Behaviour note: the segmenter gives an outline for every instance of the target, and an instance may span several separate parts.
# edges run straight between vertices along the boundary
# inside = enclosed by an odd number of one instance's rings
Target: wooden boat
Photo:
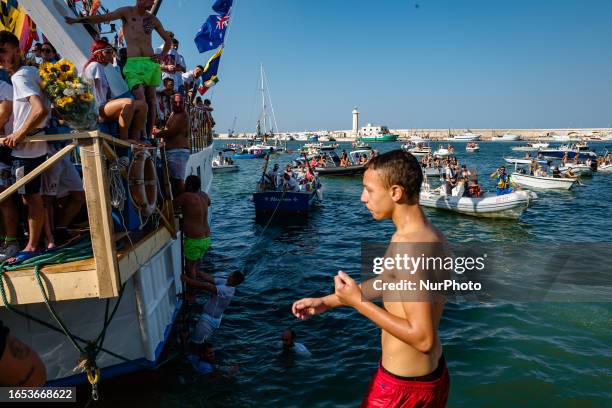
[[[11,334],[27,342],[40,356],[46,368],[47,386],[68,386],[88,382],[87,375],[75,367],[82,355],[55,323],[46,306],[42,291],[46,292],[50,306],[74,336],[75,344],[84,349],[92,344],[103,347],[95,358],[89,357],[101,371],[101,378],[106,379],[157,365],[181,306],[182,279],[181,233],[176,230],[171,201],[159,197],[149,223],[145,218],[140,220],[126,181],[112,166],[117,161],[114,146],[130,151],[130,144],[97,131],[28,137],[28,141],[66,140],[68,144],[27,175],[0,194],[0,201],[7,199],[26,183],[72,152],[79,151],[90,232],[89,258],[43,266],[40,270],[40,288],[33,267],[5,271],[0,282],[4,289],[4,298],[0,303],[0,320],[10,328]],[[20,4],[61,54],[81,68],[87,60],[92,38],[82,25],[66,26],[64,16],[73,12],[61,1],[19,0]],[[186,174],[198,174],[202,182],[201,189],[207,192],[212,182],[211,164],[214,152],[211,129],[206,127],[202,110],[189,107],[190,156],[187,163]],[[164,197],[170,197],[168,175],[160,170],[163,176],[158,178]],[[121,204],[112,192],[122,186],[128,199]],[[164,157],[164,151],[150,148],[150,157]],[[41,324],[17,314],[13,310],[30,316],[46,324]],[[110,314],[116,308],[113,319],[105,321],[105,311]],[[100,343],[101,329],[106,326],[104,344]],[[109,171],[119,177],[109,181]],[[11,309],[5,307],[4,299]]]
[[[546,176],[535,176],[514,172],[511,176],[513,182],[523,187],[539,189],[546,189],[569,190],[576,184],[576,178],[558,178]]]

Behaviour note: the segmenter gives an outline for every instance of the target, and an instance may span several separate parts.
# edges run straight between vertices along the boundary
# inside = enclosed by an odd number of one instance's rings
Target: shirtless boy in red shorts
[[[348,306],[354,308],[381,328],[382,354],[379,367],[372,380],[361,407],[445,407],[448,398],[450,380],[438,334],[438,327],[444,306],[443,299],[401,298],[389,299],[383,294],[384,308],[378,306],[371,301],[372,279],[359,285],[346,273],[341,271],[334,277],[335,293],[319,298],[306,298],[293,303],[292,313],[302,320],[340,306]],[[431,224],[419,206],[419,194],[423,176],[418,161],[410,154],[396,149],[372,159],[367,165],[363,181],[364,187],[361,198],[375,220],[390,219],[397,227],[385,256],[393,258],[402,245],[426,245],[434,249],[432,255],[445,257],[446,253],[446,241],[442,233]]]

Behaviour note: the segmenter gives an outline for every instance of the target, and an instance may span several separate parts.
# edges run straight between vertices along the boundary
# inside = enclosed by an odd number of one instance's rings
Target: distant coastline
[[[480,141],[495,141],[500,139],[500,136],[506,133],[520,135],[523,141],[531,141],[535,140],[550,141],[556,141],[553,136],[568,136],[574,139],[579,139],[597,141],[612,141],[612,128],[571,128],[555,129],[551,128],[547,129],[542,128],[540,129],[469,129],[472,133],[481,135]],[[412,137],[422,137],[427,138],[433,141],[447,141],[450,135],[465,133],[468,129],[464,129],[390,129],[391,133],[398,134],[401,141],[408,140]],[[309,134],[332,136],[338,141],[351,142],[357,140],[350,130],[326,131],[316,130],[318,131],[294,132],[282,132],[282,134],[300,135]],[[236,133],[230,138],[228,133],[215,134],[215,138],[222,139],[228,139],[245,140],[253,137],[255,133]]]

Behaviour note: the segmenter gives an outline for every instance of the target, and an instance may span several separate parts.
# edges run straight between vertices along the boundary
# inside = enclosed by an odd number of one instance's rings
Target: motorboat
[[[431,154],[431,147],[426,143],[417,143],[415,147],[408,149],[408,152],[417,157],[426,156]]]
[[[569,159],[573,159],[577,154],[581,160],[588,160],[586,159],[596,160],[598,155],[594,152],[589,150],[588,144],[585,142],[578,143],[563,145],[557,148],[548,148],[540,149],[539,153],[546,158],[558,159],[562,159],[566,154]]]
[[[519,158],[508,157],[504,157],[504,159],[507,163],[512,164],[520,164],[527,165],[532,164],[533,160],[537,160],[537,163],[545,165],[549,163],[551,161],[542,159],[537,159],[533,157]]]
[[[217,159],[215,159],[212,163],[212,169],[213,173],[221,173],[239,171],[239,166],[236,164],[227,164],[222,162]]]
[[[476,152],[480,150],[478,143],[470,142],[466,145],[466,151],[469,152]]]
[[[480,217],[495,218],[518,219],[533,200],[537,199],[537,194],[528,190],[517,190],[507,194],[499,195],[490,192],[486,192],[479,197],[467,197],[463,196],[463,182],[455,190],[451,196],[446,195],[443,188],[429,191],[426,184],[425,189],[420,192],[420,197],[419,202],[421,206],[451,211],[472,216]]]
[[[247,147],[239,150],[234,153],[233,158],[236,159],[252,159],[261,158],[265,157],[268,153],[268,151],[252,147]]]
[[[546,148],[550,145],[547,143],[527,143],[526,145],[516,146],[511,147],[511,150],[515,151],[519,151],[528,152],[537,151],[542,148]]]
[[[539,176],[524,174],[515,171],[511,176],[512,181],[522,187],[541,189],[569,190],[576,184],[577,180],[576,178],[569,178],[545,176]]]
[[[451,156],[453,154],[453,150],[442,147],[439,148],[433,153],[434,157],[438,157],[438,158]]]
[[[437,177],[442,175],[445,168],[441,167],[422,167],[423,172],[426,176],[431,177]]]
[[[359,140],[352,143],[352,147],[356,149],[361,149],[363,150],[367,149],[371,150],[372,149],[370,145],[367,143]]]
[[[598,172],[603,173],[612,173],[612,164],[603,164],[605,165],[598,166]]]
[[[566,173],[569,169],[577,177],[589,177],[593,175],[593,170],[589,165],[581,163],[579,164],[568,163],[558,168],[562,173]]]
[[[500,138],[499,136],[497,140],[506,141],[517,141],[521,140],[521,135],[510,133],[504,133]]]
[[[450,141],[459,142],[464,142],[477,141],[481,139],[481,135],[479,134],[475,134],[470,131],[464,133],[456,135],[452,138],[448,140]]]

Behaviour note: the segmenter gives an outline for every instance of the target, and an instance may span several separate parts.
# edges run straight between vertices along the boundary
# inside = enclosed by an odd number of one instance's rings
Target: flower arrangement
[[[97,121],[97,115],[92,90],[92,86],[84,81],[76,75],[74,64],[67,60],[62,60],[55,63],[43,63],[39,68],[39,73],[42,79],[41,87],[49,98],[60,116],[64,120],[72,127],[78,130],[83,130],[88,129]]]

